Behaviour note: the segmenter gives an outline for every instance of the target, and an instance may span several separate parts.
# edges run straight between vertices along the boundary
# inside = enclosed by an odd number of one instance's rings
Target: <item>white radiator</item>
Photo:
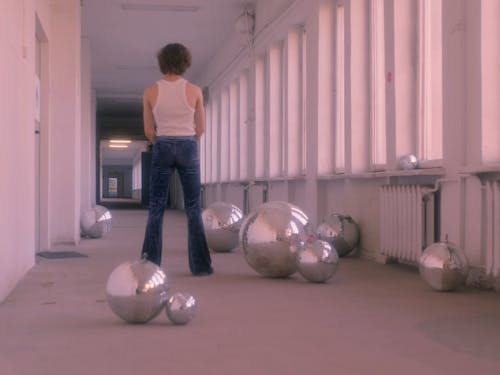
[[[421,185],[386,185],[381,187],[380,192],[380,251],[382,255],[405,262],[414,263],[418,262],[424,248],[434,241],[434,195],[430,193],[432,187]]]
[[[486,272],[491,275],[496,277],[500,276],[500,181],[487,181],[485,185],[485,198],[484,202],[485,222],[484,228],[485,232],[485,262]]]

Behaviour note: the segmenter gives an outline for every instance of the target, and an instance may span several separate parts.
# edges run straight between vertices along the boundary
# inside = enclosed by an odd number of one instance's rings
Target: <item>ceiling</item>
[[[100,111],[107,114],[118,111],[126,110],[130,111],[130,104],[139,102],[144,88],[159,78],[160,74],[156,60],[156,52],[167,43],[178,42],[185,44],[191,51],[193,56],[192,66],[186,73],[186,78],[195,82],[204,69],[231,34],[235,32],[235,23],[246,7],[251,7],[255,1],[241,0],[88,0],[82,0],[82,35],[90,40],[92,67],[92,84],[97,93]]]
[[[139,140],[144,139],[142,128],[142,91],[161,76],[156,61],[156,52],[167,43],[178,42],[185,44],[191,51],[193,56],[192,66],[186,73],[185,77],[195,83],[216,53],[236,31],[235,27],[236,21],[246,8],[253,8],[256,0],[82,0],[82,35],[89,40],[91,59],[92,87],[96,90],[97,102],[97,132],[99,139],[107,139],[118,136]],[[107,152],[106,157],[117,158],[128,153],[122,151],[111,155]],[[135,149],[143,149],[141,145]]]

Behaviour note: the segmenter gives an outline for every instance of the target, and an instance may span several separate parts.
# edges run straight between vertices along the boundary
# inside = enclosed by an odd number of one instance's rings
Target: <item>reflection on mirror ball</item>
[[[106,299],[111,310],[119,317],[125,321],[131,323],[145,323],[157,316],[165,305],[167,298],[168,285],[166,274],[155,264],[144,259],[137,261],[130,261],[122,263],[114,269],[107,280],[106,289]]]
[[[333,213],[326,217],[324,221],[319,225],[316,231],[316,234],[319,239],[326,241],[332,245],[340,257],[346,256],[354,250],[359,245],[360,235],[359,226],[350,216]]]
[[[294,205],[283,201],[274,201],[262,204],[245,218],[241,226],[239,234],[241,247],[246,261],[256,272],[266,277],[287,277],[297,271],[296,256],[297,250],[302,247],[307,239],[312,233],[307,215],[301,209]]]
[[[446,241],[431,244],[425,249],[419,261],[419,271],[422,278],[430,286],[434,289],[440,291],[451,291],[465,285],[469,270],[468,261],[463,250],[455,244]]]
[[[416,169],[418,166],[418,160],[416,156],[412,154],[402,156],[399,160],[399,164],[401,168],[405,170],[409,170]]]
[[[180,325],[186,324],[193,319],[197,310],[197,301],[191,294],[187,293],[176,292],[168,298],[166,306],[166,312],[167,316],[171,322],[175,324]]]
[[[105,206],[96,205],[96,206],[82,212],[80,220],[81,231],[83,236],[86,236],[92,238],[100,238],[107,233],[111,231],[112,225],[112,217],[110,212]]]
[[[207,242],[210,249],[216,252],[228,252],[237,247],[239,243],[239,231],[243,217],[243,213],[241,209],[235,205],[227,202],[215,202],[210,205],[202,212],[202,216]]]
[[[336,272],[338,265],[339,258],[336,251],[328,242],[321,240],[315,240],[310,242],[308,241],[304,247],[298,250],[297,259],[298,271],[303,277],[309,281],[319,283],[328,281]]]

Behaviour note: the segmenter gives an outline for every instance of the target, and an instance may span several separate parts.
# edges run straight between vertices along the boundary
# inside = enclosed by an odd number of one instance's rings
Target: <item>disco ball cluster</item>
[[[108,277],[105,290],[106,300],[113,313],[125,322],[133,324],[145,324],[159,315],[165,309],[166,315],[174,325],[185,325],[194,318],[197,308],[197,301],[191,294],[178,292],[169,295],[169,285],[166,273],[157,265],[145,259],[134,261],[127,261],[117,266]]]

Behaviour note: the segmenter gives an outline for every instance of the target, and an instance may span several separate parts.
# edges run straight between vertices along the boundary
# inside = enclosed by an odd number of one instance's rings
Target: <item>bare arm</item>
[[[143,113],[144,133],[147,138],[151,143],[155,143],[156,138],[155,125],[151,102],[151,87],[145,90],[143,98]]]
[[[196,101],[194,118],[195,122],[195,127],[196,139],[198,142],[203,134],[204,134],[205,130],[205,111],[203,101],[203,95],[201,89],[198,89],[198,93]]]

